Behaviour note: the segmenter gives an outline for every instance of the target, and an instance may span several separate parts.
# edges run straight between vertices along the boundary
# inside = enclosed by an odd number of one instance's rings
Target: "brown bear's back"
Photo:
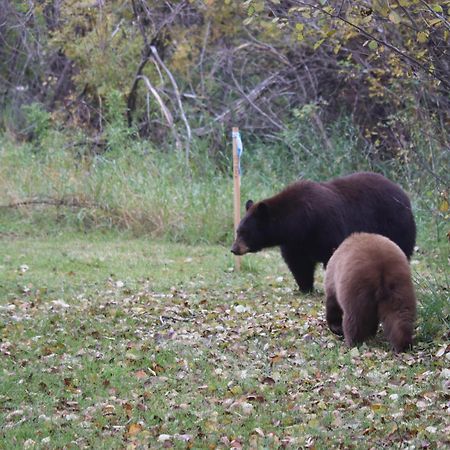
[[[337,294],[338,301],[343,309],[347,306],[341,302],[350,302],[352,298],[362,298],[359,294],[363,292],[367,300],[379,303],[385,300],[390,303],[399,301],[416,304],[408,261],[402,250],[393,242],[387,238],[378,234],[362,233],[354,233],[341,244],[330,259],[327,268],[325,284]]]

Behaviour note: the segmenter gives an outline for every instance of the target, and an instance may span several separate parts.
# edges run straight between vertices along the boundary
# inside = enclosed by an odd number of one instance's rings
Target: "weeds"
[[[117,114],[117,98],[112,93],[108,103],[111,110],[110,119],[105,128],[106,151],[101,154],[93,154],[83,145],[76,145],[63,133],[45,128],[44,113],[37,115],[35,106],[29,110],[41,118],[36,123],[42,123],[37,141],[40,151],[36,151],[33,143],[19,145],[3,136],[0,146],[0,194],[2,214],[15,215],[6,205],[18,205],[25,223],[43,224],[47,221],[81,230],[102,229],[114,229],[127,230],[136,235],[144,234],[187,243],[228,243],[232,237],[232,194],[230,149],[224,148],[222,153],[211,155],[205,142],[195,141],[192,146],[190,165],[186,167],[185,156],[178,152],[152,148],[144,141],[133,139],[121,116]],[[288,127],[280,137],[280,144],[248,143],[244,140],[242,195],[243,202],[249,198],[257,200],[273,194],[289,183],[299,178],[322,180],[359,170],[374,170],[385,173],[408,188],[413,187],[423,195],[414,197],[418,219],[427,227],[432,220],[441,228],[445,220],[444,215],[438,211],[438,198],[446,193],[436,180],[416,178],[413,184],[410,177],[399,177],[392,169],[393,161],[382,162],[371,159],[369,148],[362,148],[349,121],[343,119],[329,130],[329,139],[333,147],[333,154],[324,149],[323,143],[302,121]],[[415,167],[410,166],[407,171],[409,175]]]

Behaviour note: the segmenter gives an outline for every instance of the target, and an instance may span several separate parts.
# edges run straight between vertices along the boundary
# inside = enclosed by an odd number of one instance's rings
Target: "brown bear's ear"
[[[253,200],[248,200],[245,205],[246,210],[247,212],[254,203]]]

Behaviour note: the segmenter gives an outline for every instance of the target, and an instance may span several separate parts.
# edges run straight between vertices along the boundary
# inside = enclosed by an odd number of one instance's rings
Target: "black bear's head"
[[[246,207],[247,213],[241,221],[237,229],[235,242],[234,242],[230,251],[236,255],[243,255],[249,252],[256,252],[267,246],[268,231],[267,226],[269,219],[269,208],[267,204],[263,202],[255,203],[251,200],[246,201]]]

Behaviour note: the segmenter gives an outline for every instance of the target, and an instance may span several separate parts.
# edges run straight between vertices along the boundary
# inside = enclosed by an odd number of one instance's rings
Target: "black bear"
[[[408,258],[412,255],[415,244],[416,228],[409,198],[400,187],[383,176],[375,173],[363,172],[339,178],[327,182],[301,181],[292,184],[275,196],[254,204],[250,199],[246,205],[247,212],[237,228],[236,239],[230,251],[237,255],[242,255],[248,252],[255,252],[268,247],[279,246],[283,257],[301,290],[307,292],[313,289],[315,267],[318,262],[326,264],[334,251],[346,237],[356,231],[382,234],[398,244]]]
[[[384,332],[396,352],[402,352],[412,347],[413,328],[416,315],[416,300],[408,261],[402,250],[388,238],[377,234],[355,233],[343,241],[328,262],[325,278],[326,304],[326,318],[331,331],[344,336],[347,346],[353,346],[376,334],[380,322],[382,323]]]

